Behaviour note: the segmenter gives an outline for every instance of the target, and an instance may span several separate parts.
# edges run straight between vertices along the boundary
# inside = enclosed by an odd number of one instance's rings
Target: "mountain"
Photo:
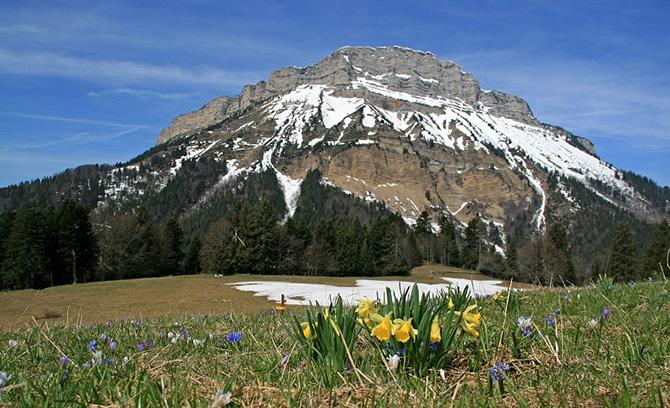
[[[195,112],[179,116],[159,136],[155,147],[126,163],[113,166],[87,166],[45,179],[0,190],[0,211],[14,209],[28,202],[55,203],[67,196],[82,199],[101,213],[118,211],[142,204],[155,217],[177,215],[199,235],[238,199],[253,201],[267,195],[284,219],[313,210],[318,200],[320,212],[365,218],[368,203],[397,213],[410,225],[426,210],[435,226],[440,216],[451,217],[463,226],[478,213],[487,225],[490,238],[503,252],[508,235],[517,240],[541,234],[554,222],[568,226],[576,256],[586,263],[607,246],[607,230],[620,220],[642,227],[670,214],[670,191],[641,176],[618,169],[599,158],[591,141],[537,119],[524,99],[500,92],[480,89],[477,79],[452,62],[440,60],[434,54],[398,47],[343,47],[313,66],[284,68],[272,73],[266,81],[244,87],[239,97],[217,97]]]

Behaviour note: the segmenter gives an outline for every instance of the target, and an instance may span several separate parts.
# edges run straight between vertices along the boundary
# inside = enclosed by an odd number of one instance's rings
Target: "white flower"
[[[516,323],[519,329],[523,331],[525,329],[531,328],[532,326],[532,319],[529,317],[520,316],[522,317],[517,318]]]
[[[18,343],[17,341],[12,339],[13,340],[9,340],[8,344],[10,349],[16,349],[18,345]]]
[[[128,355],[124,356],[122,360],[123,362],[123,364],[125,364],[129,361],[129,357],[127,356]]]
[[[204,344],[205,340],[201,340],[193,338],[192,340],[192,344],[196,347],[202,346]]]
[[[231,403],[232,399],[232,393],[230,392],[226,392],[225,393],[223,389],[219,390],[218,390],[214,397],[213,402],[211,406],[211,408],[217,408],[225,406]]]
[[[444,369],[440,369],[439,372],[440,377],[444,382],[448,381],[446,379],[446,373]]]
[[[11,375],[4,371],[0,371],[0,388],[4,387],[11,379],[12,377]]]
[[[173,332],[169,331],[167,334],[168,339],[172,339],[175,335]]]
[[[400,358],[397,354],[392,355],[394,356],[388,357],[387,367],[388,367],[390,371],[395,372],[399,364]]]
[[[599,321],[598,319],[591,319],[588,323],[590,328],[594,328],[598,325]]]

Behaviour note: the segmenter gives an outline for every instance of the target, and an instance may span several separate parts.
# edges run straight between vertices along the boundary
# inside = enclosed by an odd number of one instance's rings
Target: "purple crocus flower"
[[[227,341],[234,344],[240,342],[242,337],[241,333],[235,332],[225,335],[224,337]]]
[[[143,352],[145,349],[145,344],[142,342],[136,344],[136,350],[139,352]]]
[[[609,318],[610,314],[610,309],[607,307],[605,307],[602,312],[602,318],[603,320],[607,320]]]
[[[66,356],[64,355],[59,358],[59,362],[63,368],[68,367],[68,366],[70,362],[69,358]]]
[[[103,343],[106,343],[108,338],[106,334],[105,335],[104,333],[99,336],[99,340]]]
[[[555,321],[553,317],[551,316],[549,316],[545,318],[545,321],[547,325],[552,326],[555,324]]]
[[[88,351],[90,352],[94,352],[96,350],[97,346],[97,341],[95,339],[90,342],[89,341],[88,347]]]
[[[496,381],[496,382],[501,380],[509,369],[509,365],[505,362],[501,362],[497,364],[489,369],[489,373],[491,380]]]
[[[189,335],[187,330],[182,326],[179,328],[179,332],[185,340],[186,339],[187,339]]]
[[[110,352],[114,353],[116,351],[117,347],[117,343],[114,339],[110,339],[109,344],[109,348]]]
[[[291,355],[291,353],[288,353],[288,354],[284,356],[279,365],[279,367],[283,368],[284,367],[287,365],[290,359]]]

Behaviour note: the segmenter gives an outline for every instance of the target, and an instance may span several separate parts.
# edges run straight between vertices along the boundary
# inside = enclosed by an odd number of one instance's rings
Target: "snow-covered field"
[[[280,302],[282,293],[286,298],[286,303],[292,305],[305,305],[313,303],[327,304],[339,294],[346,303],[354,304],[365,297],[384,300],[387,287],[392,289],[396,294],[411,287],[415,283],[403,281],[387,281],[358,279],[355,287],[345,287],[322,284],[300,283],[265,281],[253,281],[232,283],[228,284],[241,291],[254,292],[254,296],[265,297],[272,301]],[[430,284],[418,283],[419,292],[435,294],[456,287],[462,288],[469,286],[471,293],[481,296],[491,295],[503,289],[499,280],[480,280],[476,281],[458,278],[441,278],[448,283]]]

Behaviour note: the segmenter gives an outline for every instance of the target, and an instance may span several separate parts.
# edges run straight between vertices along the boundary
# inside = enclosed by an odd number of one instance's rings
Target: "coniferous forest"
[[[382,206],[355,199],[319,182],[319,174],[312,174],[305,181],[297,210],[293,217],[283,220],[280,214],[284,208],[279,196],[258,188],[252,195],[247,188],[246,201],[235,200],[232,195],[212,202],[211,206],[188,218],[155,216],[143,206],[127,211],[102,211],[93,209],[84,202],[68,199],[58,204],[41,207],[30,205],[0,214],[0,284],[2,289],[36,289],[71,283],[184,274],[210,273],[227,275],[241,273],[343,276],[385,276],[406,274],[413,267],[428,261],[478,271],[497,277],[536,283],[560,285],[583,283],[600,274],[608,274],[620,281],[640,280],[656,273],[667,273],[667,252],[670,247],[670,229],[665,219],[658,224],[650,242],[643,247],[628,224],[620,223],[609,238],[609,252],[604,263],[595,262],[588,270],[578,270],[574,262],[569,231],[560,222],[551,225],[544,236],[519,241],[510,236],[506,237],[506,253],[501,253],[493,244],[502,242],[496,230],[476,216],[465,227],[457,226],[451,218],[441,218],[436,228],[425,211],[410,228],[402,219]]]

